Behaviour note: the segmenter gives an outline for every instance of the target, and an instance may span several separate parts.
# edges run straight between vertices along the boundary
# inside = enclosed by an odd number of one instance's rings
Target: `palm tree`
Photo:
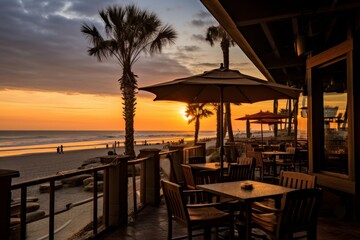
[[[163,25],[155,14],[140,9],[134,5],[123,6],[114,6],[98,12],[104,24],[106,38],[102,36],[95,26],[84,23],[81,28],[81,32],[89,39],[91,46],[88,50],[88,55],[97,57],[98,61],[106,60],[113,56],[122,68],[122,75],[119,81],[123,102],[123,117],[125,121],[125,154],[131,156],[135,156],[134,147],[134,121],[136,101],[137,77],[132,70],[134,64],[140,57],[141,53],[147,53],[151,55],[155,53],[161,53],[163,46],[173,44],[177,35],[170,25]]]
[[[220,26],[211,26],[207,29],[206,40],[207,41],[209,42],[212,47],[216,41],[220,41],[220,45],[223,53],[223,59],[224,67],[225,69],[229,69],[229,49],[230,47],[235,45],[235,43],[232,39],[230,35],[219,25]],[[224,125],[225,125],[223,129],[225,129],[223,138],[226,134],[226,130],[228,130],[229,137],[229,141],[234,142],[234,137],[232,128],[230,103],[225,103],[225,120]],[[219,147],[220,143],[219,144],[219,139],[220,135],[219,130],[220,129],[219,125],[224,123],[219,123],[219,121],[217,121],[217,137],[216,146]],[[221,112],[219,110],[219,105],[218,108],[217,112]]]
[[[209,116],[213,115],[213,112],[207,109],[206,108],[207,103],[197,103],[195,104],[188,104],[185,113],[187,118],[189,118],[188,120],[188,124],[189,124],[195,121],[195,127],[194,144],[196,144],[198,140],[198,136],[200,128],[200,119],[209,117]]]

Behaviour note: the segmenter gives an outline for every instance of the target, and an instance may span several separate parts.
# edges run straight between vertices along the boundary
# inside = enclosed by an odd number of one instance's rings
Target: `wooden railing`
[[[97,214],[98,210],[98,201],[99,194],[97,186],[98,178],[97,179],[98,172],[104,170],[105,172],[104,176],[107,177],[109,176],[108,169],[114,166],[112,164],[108,164],[102,166],[79,170],[70,171],[66,172],[61,172],[55,175],[45,177],[31,180],[15,184],[11,186],[11,190],[21,189],[21,196],[20,227],[20,239],[26,239],[26,226],[27,228],[26,215],[27,191],[29,187],[45,183],[49,183],[49,213],[42,218],[49,218],[48,235],[50,240],[54,239],[54,223],[55,215],[68,211],[71,209],[70,205],[65,209],[55,212],[55,182],[63,179],[82,174],[92,174],[94,177],[94,182],[93,199],[92,197],[93,205],[93,234],[96,235],[98,230],[98,218]],[[108,218],[104,217],[104,223],[105,227],[108,227]],[[105,216],[109,209],[104,209]],[[104,196],[104,199],[109,200],[108,196]],[[103,205],[108,208],[108,202]],[[105,190],[104,193],[108,195],[108,191]],[[103,181],[108,183],[108,180]],[[107,186],[104,187],[107,189]]]
[[[55,216],[70,210],[72,208],[85,203],[92,202],[92,235],[96,236],[100,233],[105,231],[111,227],[115,227],[127,224],[129,216],[135,215],[144,208],[147,204],[158,205],[160,202],[160,161],[169,161],[170,173],[177,177],[180,182],[183,179],[182,174],[179,170],[180,163],[186,163],[189,156],[198,156],[204,153],[204,145],[190,147],[184,146],[164,152],[158,149],[142,149],[138,159],[130,160],[126,157],[113,157],[116,159],[112,163],[86,169],[61,172],[55,175],[40,178],[18,183],[11,185],[11,178],[19,176],[17,171],[10,171],[15,174],[5,174],[5,178],[0,175],[0,191],[10,192],[20,190],[21,200],[20,221],[20,239],[26,239],[26,211],[27,193],[29,187],[45,183],[49,183],[49,210],[47,215],[41,218],[49,218],[48,231],[48,239],[54,239],[55,229],[54,230]],[[94,178],[94,187],[92,197],[77,204],[69,204],[63,209],[55,211],[55,182],[67,178],[83,174],[91,174]],[[10,193],[8,198],[0,202],[5,205],[1,209],[5,209],[0,215],[0,221],[6,223],[0,230],[0,236],[9,236],[10,216]],[[99,193],[98,188],[98,175],[99,171],[104,171],[104,179],[103,194]],[[98,199],[103,198],[103,209],[102,224],[98,223]],[[129,190],[132,192],[132,208],[128,203]],[[0,170],[1,173],[6,170]],[[129,188],[129,179],[131,184]]]

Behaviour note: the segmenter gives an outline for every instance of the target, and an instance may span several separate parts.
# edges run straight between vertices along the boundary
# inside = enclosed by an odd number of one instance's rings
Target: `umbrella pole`
[[[220,123],[220,182],[223,182],[223,177],[224,159],[224,145],[223,128],[223,88],[224,87],[220,86]]]
[[[263,133],[263,126],[262,119],[260,120],[261,122],[261,136],[262,146],[264,146]]]

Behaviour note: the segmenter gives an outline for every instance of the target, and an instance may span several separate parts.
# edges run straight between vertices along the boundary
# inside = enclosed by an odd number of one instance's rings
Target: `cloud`
[[[198,67],[213,68],[217,68],[219,67],[219,63],[196,63],[198,64],[193,64],[193,66],[198,68]]]
[[[81,25],[85,22],[95,24],[99,30],[103,28],[97,16],[100,9],[120,2],[115,0],[99,1],[95,0],[77,1],[58,0],[54,1],[30,0],[26,1],[2,0],[0,4],[0,90],[9,89],[52,91],[68,93],[83,93],[109,95],[114,94],[119,94],[119,85],[117,81],[121,76],[122,70],[113,58],[99,63],[95,57],[87,56],[88,41],[80,32]],[[175,60],[169,58],[165,53],[151,58],[143,57],[135,66],[134,71],[139,77],[139,83],[149,83],[158,79],[165,79],[165,75],[174,76],[181,76],[190,72]]]
[[[198,34],[194,34],[190,37],[193,39],[199,41],[205,41],[205,35]]]
[[[201,10],[202,11],[200,11],[194,15],[197,17],[202,18],[209,18],[213,19],[213,17],[209,12]]]
[[[191,23],[193,26],[203,28],[201,27],[206,27],[217,24],[217,23],[211,14],[208,12],[202,10],[196,13],[194,18],[191,22]]]
[[[180,51],[192,52],[196,52],[201,49],[199,48],[201,47],[194,45],[190,46],[181,46],[176,48]]]

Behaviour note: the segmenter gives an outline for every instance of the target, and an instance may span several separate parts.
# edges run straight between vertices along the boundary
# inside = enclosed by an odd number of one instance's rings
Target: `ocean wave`
[[[52,144],[65,145],[63,144],[97,141],[103,141],[113,145],[115,141],[124,142],[125,138],[124,131],[8,131],[0,139],[0,148],[33,146],[36,145]],[[181,138],[187,138],[185,139],[193,138],[193,133],[188,131],[136,131],[134,137],[136,141],[142,141],[147,140],[148,142],[152,142],[162,140],[177,140]],[[200,132],[200,138],[205,137],[214,136],[216,132],[210,131]]]

